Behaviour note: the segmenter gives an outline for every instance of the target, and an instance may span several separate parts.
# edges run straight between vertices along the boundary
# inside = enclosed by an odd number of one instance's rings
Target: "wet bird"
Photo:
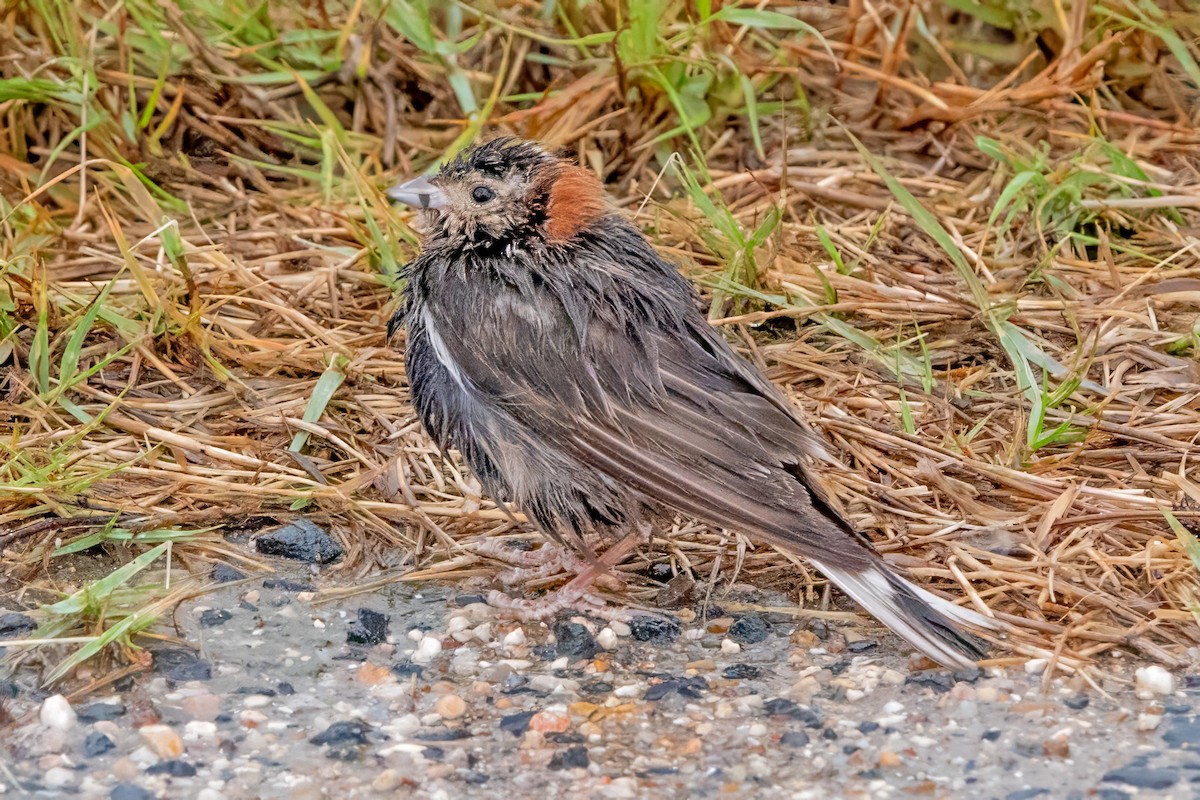
[[[578,576],[542,606],[514,599],[507,604],[535,615],[595,601],[589,585],[643,539],[652,523],[684,515],[800,554],[864,608],[925,655],[947,666],[966,667],[981,655],[976,641],[963,628],[993,628],[994,621],[935,596],[900,577],[842,517],[810,473],[815,462],[835,462],[822,439],[805,423],[779,390],[705,321],[697,292],[627,219],[611,208],[596,176],[532,142],[500,137],[463,153],[430,178],[418,178],[389,190],[393,200],[425,209],[423,252],[405,268],[406,291],[388,332],[406,328],[406,367],[414,404],[426,430],[442,449],[457,448],[483,487],[503,508],[518,508],[547,536],[573,554]],[[596,557],[594,543],[610,545]]]

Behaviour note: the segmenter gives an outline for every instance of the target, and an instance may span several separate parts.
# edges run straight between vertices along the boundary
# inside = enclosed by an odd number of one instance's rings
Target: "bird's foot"
[[[567,549],[552,542],[545,542],[536,550],[519,550],[509,547],[499,540],[486,539],[479,542],[470,543],[467,548],[476,554],[493,558],[507,564],[509,568],[498,573],[497,578],[502,585],[509,587],[524,584],[562,574],[579,575],[592,565]]]

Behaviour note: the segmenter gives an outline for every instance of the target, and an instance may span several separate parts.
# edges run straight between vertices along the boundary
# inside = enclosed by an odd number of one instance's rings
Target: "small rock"
[[[810,744],[810,737],[803,731],[790,731],[783,734],[780,738],[780,743],[788,746],[798,748]]]
[[[578,623],[566,621],[559,621],[554,625],[553,630],[556,640],[556,651],[559,656],[564,656],[574,659],[585,659],[593,657],[597,650],[596,642],[591,633],[584,625]]]
[[[366,735],[370,729],[366,724],[359,720],[351,720],[333,723],[320,733],[314,736],[309,740],[312,744],[321,745],[339,745],[347,743],[358,744],[366,744],[367,740]]]
[[[139,734],[161,759],[174,759],[182,755],[184,751],[184,744],[179,735],[170,726],[158,724],[144,726],[138,730]]]
[[[466,712],[466,703],[458,694],[449,694],[440,698],[435,705],[435,711],[444,719],[457,719],[463,716]]]
[[[209,721],[215,720],[220,711],[220,700],[215,694],[206,693],[185,697],[181,703],[181,710],[191,719]]]
[[[255,543],[258,552],[268,555],[273,555],[314,564],[325,564],[334,561],[343,554],[343,549],[327,532],[307,518],[301,517],[292,522],[258,538]]]
[[[427,664],[434,660],[442,651],[442,644],[440,640],[431,636],[426,636],[421,639],[417,649],[413,654],[412,661],[419,664]]]
[[[233,617],[229,611],[221,609],[207,609],[200,614],[199,622],[202,627],[217,627],[222,625]]]
[[[879,757],[879,766],[886,769],[893,768],[899,768],[902,764],[902,758],[896,753],[891,751],[885,750],[880,752]]]
[[[49,769],[44,773],[43,780],[45,786],[49,789],[64,789],[73,783],[74,779],[74,771],[63,767],[54,767]]]
[[[739,644],[752,644],[761,642],[767,639],[771,631],[761,616],[755,613],[751,613],[743,616],[734,621],[728,631],[729,637]]]
[[[112,702],[98,702],[87,705],[78,710],[77,714],[78,720],[88,723],[116,719],[126,713],[126,707],[119,701]]]
[[[873,639],[861,639],[847,643],[847,651],[854,653],[860,653],[869,651],[874,649],[878,646],[878,642]]]
[[[528,723],[528,729],[542,734],[566,732],[570,727],[570,720],[568,714],[546,710],[535,713]]]
[[[11,612],[0,615],[0,639],[24,638],[35,631],[38,627],[37,623],[33,618],[21,613]]]
[[[184,761],[172,759],[152,765],[146,769],[146,773],[150,775],[157,775],[162,774],[179,778],[194,777],[197,773],[196,767]]]
[[[43,703],[39,713],[40,722],[45,726],[53,729],[65,731],[72,729],[77,721],[77,715],[70,705],[66,698],[59,694],[48,697]]]
[[[90,758],[98,757],[114,749],[115,745],[113,741],[107,736],[97,731],[91,731],[85,739],[82,747],[84,756]]]
[[[1048,758],[1056,758],[1065,760],[1070,757],[1070,745],[1067,737],[1060,735],[1048,739],[1043,742],[1042,749],[1043,755]]]
[[[504,647],[509,648],[520,646],[526,644],[526,635],[524,629],[518,627],[504,636],[501,643]]]
[[[556,770],[581,767],[586,768],[590,763],[587,748],[583,746],[575,746],[555,753],[549,763],[549,769]]]
[[[1174,691],[1174,677],[1166,670],[1160,666],[1153,665],[1136,669],[1136,686],[1138,698],[1149,699],[1155,696],[1168,695]]]
[[[210,680],[212,676],[212,668],[210,663],[200,658],[195,652],[185,649],[160,649],[153,652],[153,663],[155,671],[164,674],[170,682],[183,682],[196,680],[203,681]]]
[[[638,641],[659,644],[665,644],[673,642],[679,637],[681,630],[679,624],[671,619],[646,616],[638,616],[633,619],[630,625],[631,633],[634,639]]]
[[[184,730],[184,737],[185,741],[204,741],[214,739],[217,734],[217,727],[215,723],[210,721],[205,721],[193,720],[186,723]]]
[[[517,737],[522,737],[530,728],[531,720],[539,713],[536,711],[527,711],[506,716],[501,718],[499,725],[500,729],[508,732]]]
[[[290,580],[282,578],[268,578],[263,580],[262,585],[265,589],[299,594],[313,591],[313,586],[309,583]]]
[[[1179,777],[1173,770],[1135,766],[1130,765],[1104,774],[1102,778],[1102,782],[1121,783],[1140,788],[1160,790],[1168,788],[1176,783]]]
[[[1074,710],[1081,710],[1087,707],[1090,702],[1089,698],[1085,695],[1075,695],[1064,700],[1063,703],[1067,708]]]
[[[351,623],[347,636],[347,642],[353,644],[376,645],[386,641],[389,617],[384,614],[368,608],[359,608],[357,614],[357,620]]]
[[[1135,726],[1137,731],[1144,732],[1152,731],[1158,728],[1163,718],[1162,714],[1142,713],[1137,716]]]
[[[596,637],[596,643],[605,650],[611,650],[615,649],[619,641],[618,634],[610,627],[604,627]]]
[[[385,794],[390,794],[399,788],[403,781],[403,777],[401,773],[394,769],[386,769],[377,776],[372,782],[372,790],[378,793]]]
[[[246,577],[243,573],[234,568],[222,563],[218,563],[213,568],[211,572],[211,578],[218,583],[227,583],[243,579]]]
[[[1200,750],[1200,717],[1189,717],[1191,718],[1173,720],[1170,728],[1161,735],[1170,748],[1181,748],[1187,750]]]
[[[762,671],[756,666],[749,664],[739,663],[728,666],[723,672],[722,676],[727,679],[733,680],[752,679],[758,678]]]
[[[154,800],[154,795],[148,791],[136,785],[128,783],[122,783],[115,786],[110,795],[110,800]]]
[[[728,655],[734,655],[741,652],[741,645],[728,638],[722,640],[720,648],[721,652]]]

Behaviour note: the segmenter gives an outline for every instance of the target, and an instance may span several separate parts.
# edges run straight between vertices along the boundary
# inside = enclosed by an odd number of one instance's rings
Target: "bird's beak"
[[[390,188],[387,192],[388,197],[397,202],[425,209],[435,209],[446,205],[446,194],[425,176],[421,176]]]

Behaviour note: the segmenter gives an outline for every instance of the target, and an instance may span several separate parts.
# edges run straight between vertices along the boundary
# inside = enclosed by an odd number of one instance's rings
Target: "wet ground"
[[[678,626],[642,617],[626,624],[576,618],[541,624],[507,622],[461,588],[397,584],[337,603],[317,603],[309,572],[287,566],[272,576],[236,580],[179,609],[174,620],[185,646],[158,648],[153,674],[117,683],[117,691],[70,705],[37,689],[32,675],[19,674],[0,684],[11,720],[0,748],[0,796],[103,798],[354,798],[358,797],[719,798],[1193,798],[1200,789],[1200,683],[1183,674],[1147,673],[1138,697],[1131,659],[1107,659],[1101,693],[1078,680],[1057,679],[1049,693],[1039,691],[1041,676],[1019,668],[955,676],[943,670],[913,671],[901,642],[867,620],[847,625],[766,613],[726,614],[710,605],[707,621],[686,609]],[[781,597],[744,594],[715,601],[784,605]]]

